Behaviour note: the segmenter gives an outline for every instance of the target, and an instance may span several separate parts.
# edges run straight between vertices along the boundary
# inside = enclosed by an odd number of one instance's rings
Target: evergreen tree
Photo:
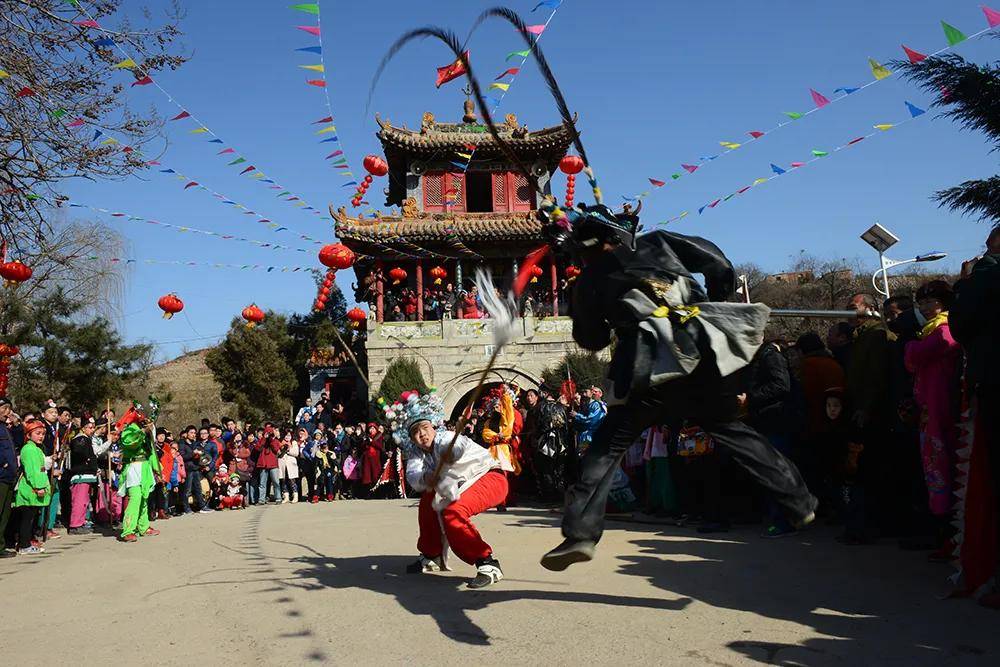
[[[400,394],[405,391],[414,390],[422,394],[429,390],[417,360],[410,357],[399,357],[391,361],[388,367],[378,390],[378,396],[390,404],[399,399]]]
[[[595,385],[601,387],[607,372],[608,362],[592,353],[582,352],[568,353],[554,366],[545,370],[542,375],[544,384],[557,387],[570,378],[579,389]]]
[[[253,328],[248,327],[238,319],[234,319],[225,339],[207,354],[206,363],[221,388],[221,399],[236,403],[240,418],[259,423],[266,419],[282,420],[290,416],[292,394],[296,387],[296,377],[289,362],[296,343],[288,333],[286,318],[268,310],[264,322]]]
[[[55,398],[72,407],[94,411],[110,399],[124,398],[129,385],[144,380],[150,367],[152,347],[148,345],[124,345],[119,334],[108,320],[102,317],[84,319],[85,304],[67,296],[60,287],[32,303],[9,292],[0,310],[0,329],[9,343],[19,345],[21,354],[13,359],[11,392],[14,403],[33,410],[48,398]]]
[[[924,90],[938,95],[934,106],[945,109],[942,116],[956,120],[964,129],[979,130],[986,134],[994,149],[1000,149],[1000,68],[996,62],[982,65],[967,62],[958,55],[951,54],[931,58],[915,63],[901,61],[893,64],[905,77],[917,83]],[[935,193],[934,198],[940,205],[1000,224],[1000,174],[981,179],[971,180]]]

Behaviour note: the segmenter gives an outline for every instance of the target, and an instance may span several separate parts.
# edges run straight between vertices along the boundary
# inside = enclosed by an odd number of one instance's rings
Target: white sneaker
[[[298,494],[293,494],[293,495],[290,502],[294,503],[298,503],[299,502],[299,498]]]
[[[499,562],[490,558],[491,562],[485,562],[477,566],[477,576],[466,584],[469,589],[481,589],[497,583],[503,579],[503,572],[499,566]]]
[[[283,493],[281,503],[285,504],[289,502],[289,496],[287,493]]]
[[[418,560],[406,567],[406,572],[410,574],[432,573],[441,571],[444,569],[442,557],[438,557],[431,559],[421,555]]]

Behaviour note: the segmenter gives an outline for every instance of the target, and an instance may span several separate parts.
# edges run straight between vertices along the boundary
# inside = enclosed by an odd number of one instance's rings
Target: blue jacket
[[[582,444],[589,444],[592,440],[594,434],[607,414],[607,406],[603,401],[592,399],[586,407],[584,412],[579,412],[573,417],[574,426],[578,433],[578,442]]]
[[[16,481],[18,468],[13,442],[10,432],[4,424],[0,424],[0,483],[12,484]]]

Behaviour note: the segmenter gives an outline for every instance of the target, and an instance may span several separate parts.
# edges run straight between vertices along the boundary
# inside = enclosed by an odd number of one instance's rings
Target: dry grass
[[[236,417],[236,406],[220,399],[220,386],[215,380],[205,362],[208,348],[187,353],[175,359],[153,367],[150,372],[148,381],[140,396],[144,397],[153,392],[163,399],[163,408],[158,422],[175,432],[187,424],[192,423],[197,425],[203,416],[217,422],[222,416]]]

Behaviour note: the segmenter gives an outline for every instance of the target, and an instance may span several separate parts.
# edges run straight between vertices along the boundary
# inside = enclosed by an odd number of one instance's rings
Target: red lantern
[[[392,280],[392,285],[397,285],[401,283],[406,280],[408,274],[405,270],[399,267],[395,267],[390,270],[388,275]]]
[[[356,307],[347,312],[347,317],[351,322],[351,326],[357,328],[361,326],[361,323],[365,322],[367,318],[367,314],[361,308]]]
[[[344,245],[340,243],[335,243],[324,246],[319,253],[319,260],[325,266],[332,269],[346,269],[351,267],[355,261],[355,256],[354,252]]]
[[[559,167],[562,172],[568,175],[574,175],[580,173],[585,166],[583,161],[579,156],[567,155],[560,160]]]
[[[531,275],[532,277],[530,281],[532,283],[537,283],[539,277],[543,276],[543,270],[540,266],[536,265],[531,268]]]
[[[13,261],[0,264],[0,275],[4,280],[6,286],[12,287],[31,278],[33,272],[31,268],[19,261]]]
[[[19,349],[17,346],[9,345],[4,343],[0,343],[0,358],[6,358],[15,356],[19,353]]]
[[[443,267],[439,266],[434,266],[430,271],[430,275],[434,280],[434,285],[440,285],[447,276],[447,271]]]
[[[158,303],[159,308],[164,311],[163,316],[164,319],[171,319],[173,315],[183,310],[184,306],[183,302],[173,293],[170,293],[159,298]]]
[[[376,155],[367,155],[363,161],[364,168],[371,174],[376,177],[380,177],[385,176],[388,172],[388,166],[385,160]]]
[[[574,265],[568,265],[565,270],[565,275],[568,281],[573,281],[580,275],[581,271],[579,268]]]
[[[252,328],[264,320],[265,316],[264,312],[254,304],[251,305],[243,309],[242,316],[247,322],[247,327]]]

